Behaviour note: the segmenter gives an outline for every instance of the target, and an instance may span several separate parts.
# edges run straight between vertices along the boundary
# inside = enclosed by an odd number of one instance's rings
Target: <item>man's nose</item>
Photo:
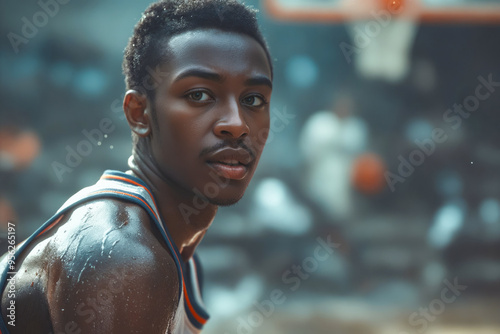
[[[220,119],[216,123],[213,130],[216,136],[226,139],[228,138],[235,139],[241,139],[247,136],[250,130],[246,121],[242,110],[239,102],[235,99],[232,99],[222,106],[221,105]]]

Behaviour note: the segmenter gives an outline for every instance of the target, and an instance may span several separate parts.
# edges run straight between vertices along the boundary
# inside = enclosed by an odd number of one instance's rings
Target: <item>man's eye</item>
[[[258,96],[254,95],[250,96],[249,96],[243,99],[243,103],[250,106],[255,107],[260,107],[265,105],[266,103],[266,101],[262,98]]]
[[[207,101],[211,99],[211,96],[208,94],[204,92],[200,91],[196,91],[189,94],[188,95],[189,98],[195,101],[202,102]]]

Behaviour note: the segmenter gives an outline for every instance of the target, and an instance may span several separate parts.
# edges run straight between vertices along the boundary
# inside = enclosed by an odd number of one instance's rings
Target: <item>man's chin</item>
[[[222,197],[208,198],[209,203],[214,205],[221,206],[230,206],[236,204],[243,196],[243,194],[242,194],[238,196],[228,197]]]

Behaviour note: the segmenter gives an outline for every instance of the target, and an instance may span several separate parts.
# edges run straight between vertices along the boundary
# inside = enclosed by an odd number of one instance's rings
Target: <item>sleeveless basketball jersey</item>
[[[200,284],[201,274],[198,269],[199,265],[196,255],[187,263],[183,263],[178,250],[162,221],[154,199],[150,191],[142,180],[119,171],[113,171],[107,170],[95,185],[83,189],[74,195],[57,211],[55,215],[44,224],[32,235],[16,248],[15,258],[34,240],[55,226],[60,221],[64,214],[85,202],[99,198],[115,198],[125,200],[140,206],[147,212],[163,237],[176,264],[179,280],[179,304],[175,315],[172,334],[193,334],[200,333],[203,326],[209,318],[201,297]],[[15,268],[9,268],[6,257],[0,265],[0,285],[2,293],[6,287],[8,280],[15,276]],[[0,334],[8,334],[8,325],[4,323],[3,319],[0,315]]]

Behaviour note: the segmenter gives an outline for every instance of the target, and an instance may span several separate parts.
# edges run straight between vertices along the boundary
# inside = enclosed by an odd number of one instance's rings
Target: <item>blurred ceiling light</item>
[[[432,138],[433,127],[430,122],[424,119],[413,119],[408,122],[405,133],[406,137],[408,141],[412,142],[416,140],[423,140],[428,138]]]
[[[104,73],[100,69],[88,67],[81,70],[77,73],[75,78],[73,82],[74,88],[77,94],[82,97],[95,97],[103,95],[103,94],[108,86],[108,79]]]
[[[298,55],[290,58],[286,66],[286,77],[289,83],[294,86],[300,88],[307,88],[312,86],[317,82],[319,72],[318,67],[312,58],[304,55]]]

